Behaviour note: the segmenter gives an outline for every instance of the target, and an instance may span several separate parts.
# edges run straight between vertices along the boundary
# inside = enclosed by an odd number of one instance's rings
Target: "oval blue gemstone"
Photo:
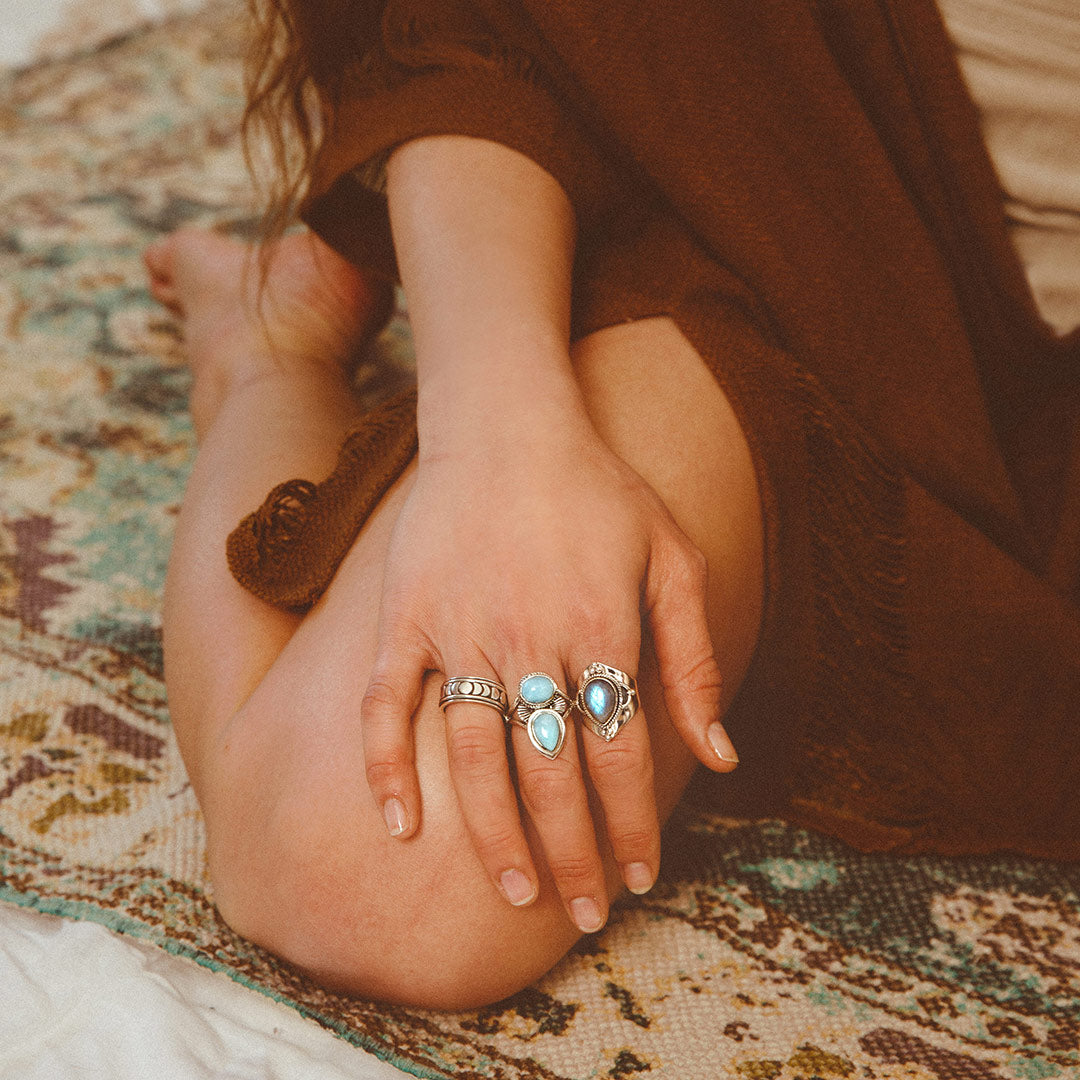
[[[546,675],[536,674],[523,680],[520,687],[520,693],[523,700],[529,704],[542,705],[550,701],[554,695],[556,687],[552,679]]]
[[[552,710],[539,710],[530,717],[531,730],[537,742],[550,753],[554,753],[561,741],[563,730],[560,716]]]
[[[616,704],[616,692],[609,681],[599,678],[594,678],[587,682],[584,689],[584,704],[591,716],[599,723],[603,723],[613,714]]]

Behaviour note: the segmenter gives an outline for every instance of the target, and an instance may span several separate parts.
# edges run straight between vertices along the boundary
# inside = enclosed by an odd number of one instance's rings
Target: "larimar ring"
[[[497,682],[482,677],[451,677],[443,683],[439,704],[442,709],[453,702],[466,702],[484,704],[496,709],[506,721],[509,717],[509,700],[505,688]]]
[[[515,702],[514,711],[516,721],[524,727],[533,746],[546,757],[554,759],[562,749],[566,733],[565,716],[571,707],[571,700],[560,691],[554,679],[542,672],[534,672],[522,677],[519,686],[519,693]]]
[[[635,679],[621,670],[595,661],[587,667],[581,677],[575,705],[582,714],[584,722],[595,734],[607,741],[613,739],[625,723],[634,716],[638,709],[638,697]]]

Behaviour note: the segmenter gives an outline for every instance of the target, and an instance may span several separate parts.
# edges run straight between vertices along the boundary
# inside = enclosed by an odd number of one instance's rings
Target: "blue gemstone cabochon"
[[[552,710],[538,710],[530,719],[531,730],[537,742],[550,753],[554,753],[560,743],[563,733],[563,728],[561,717]]]
[[[584,690],[584,704],[591,716],[599,723],[603,723],[613,714],[617,701],[617,696],[614,688],[608,680],[601,678],[592,678],[586,684]]]
[[[520,687],[520,693],[523,700],[529,704],[542,705],[550,701],[554,695],[556,687],[552,679],[548,676],[541,674],[534,674],[522,680]]]

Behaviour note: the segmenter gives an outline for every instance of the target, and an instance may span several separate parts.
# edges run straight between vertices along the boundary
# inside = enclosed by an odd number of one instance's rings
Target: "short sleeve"
[[[558,81],[536,55],[544,50],[513,3],[490,4],[485,11],[483,0],[389,0],[379,34],[370,51],[349,70],[327,116],[324,137],[314,165],[309,192],[301,208],[301,218],[352,262],[396,278],[396,269],[382,179],[383,165],[394,148],[412,139],[445,133],[494,140],[531,158],[558,181],[572,202],[580,227],[586,231],[618,205],[619,180],[613,168],[602,157]]]

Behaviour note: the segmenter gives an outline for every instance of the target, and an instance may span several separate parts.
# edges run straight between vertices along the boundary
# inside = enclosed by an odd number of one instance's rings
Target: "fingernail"
[[[637,895],[647,893],[651,888],[655,879],[650,867],[645,862],[634,862],[623,867],[623,875],[624,881],[629,891]]]
[[[722,725],[718,722],[714,722],[709,727],[707,733],[708,740],[714,751],[721,760],[729,764],[737,764],[739,760],[738,754]]]
[[[535,890],[533,884],[523,872],[517,869],[510,869],[503,872],[500,878],[501,887],[508,901],[515,906],[522,906],[531,902],[535,897]]]
[[[600,908],[596,901],[588,897],[579,897],[571,901],[569,905],[571,916],[575,924],[584,933],[595,933],[604,926],[604,918]]]
[[[397,797],[390,797],[383,803],[383,811],[386,824],[389,834],[394,837],[402,835],[407,829],[407,819],[404,805]]]

